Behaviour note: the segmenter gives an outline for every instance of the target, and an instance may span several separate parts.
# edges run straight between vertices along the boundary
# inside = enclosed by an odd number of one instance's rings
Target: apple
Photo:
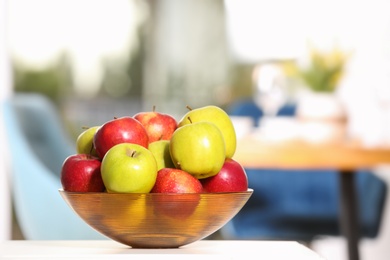
[[[115,196],[109,200],[102,200],[97,204],[101,209],[107,212],[111,212],[114,214],[108,214],[103,218],[99,218],[99,222],[107,228],[109,229],[107,233],[113,234],[117,233],[119,229],[120,230],[129,230],[136,227],[145,221],[146,216],[148,216],[152,211],[147,210],[151,207],[147,204],[148,200],[140,199],[141,194],[140,196]],[[123,235],[126,236],[126,232],[122,232]]]
[[[100,169],[101,165],[101,161],[96,157],[86,154],[76,154],[67,157],[64,161],[62,166],[60,178],[62,186],[65,191],[76,192],[102,192],[105,190],[105,186],[103,182]]]
[[[153,107],[153,111],[147,112],[140,112],[133,116],[137,120],[144,126],[148,134],[150,144],[151,143],[160,140],[170,140],[173,133],[177,127],[177,123],[176,119],[171,116],[171,115],[158,112],[155,111],[155,107]]]
[[[98,157],[96,150],[94,147],[93,143],[93,139],[95,134],[97,130],[100,126],[94,126],[86,129],[77,137],[76,144],[76,149],[78,154],[89,154]]]
[[[152,153],[146,148],[138,144],[128,143],[122,143],[114,146],[106,153],[102,161],[101,168],[102,179],[108,192],[115,193],[149,193],[155,184],[157,175],[157,163]]]
[[[149,144],[148,148],[153,154],[154,155],[157,162],[157,166],[158,170],[162,169],[163,168],[174,168],[175,166],[171,158],[170,151],[169,152],[170,141],[168,140],[158,140],[160,141],[156,141]]]
[[[156,181],[154,186],[151,192],[154,193],[198,193],[202,192],[203,187],[200,181],[189,173],[179,169],[173,168],[163,168],[158,171]]]
[[[148,148],[149,141],[147,132],[140,122],[133,118],[128,116],[124,116],[126,117],[116,118],[105,123],[97,130],[94,136],[93,143],[99,157],[102,159],[108,150],[114,146],[121,143],[132,143],[140,145],[146,148]]]
[[[171,218],[179,220],[186,220],[195,212],[200,200],[200,193],[204,190],[199,180],[188,173],[179,169],[173,168],[164,168],[159,170],[157,176],[155,185],[150,193],[162,193],[181,194],[176,196],[162,196],[156,197],[157,203],[154,204],[154,209],[158,214],[162,214]]]
[[[226,149],[226,158],[232,158],[236,150],[236,139],[237,139],[235,130],[232,122],[228,114],[222,109],[216,106],[211,105],[195,109],[191,109],[190,107],[186,107],[191,110],[186,113],[178,123],[178,127],[179,127],[193,123],[205,121],[214,123],[220,130],[222,134],[225,141]]]
[[[180,169],[189,173],[199,179],[210,177],[218,173],[224,164],[226,151],[225,148],[225,142],[221,132],[215,124],[203,121],[204,122],[191,123],[178,128],[174,133],[170,141],[170,151],[172,160],[176,168]]]
[[[218,192],[235,192],[246,191],[248,188],[248,182],[247,175],[244,169],[241,164],[236,161],[232,159],[226,159],[225,163],[219,173],[214,176],[200,180],[203,186],[204,191],[213,193]]]
[[[171,193],[164,196],[155,196],[155,202],[157,202],[153,204],[153,209],[156,215],[161,215],[177,220],[182,220],[180,221],[188,220],[190,216],[192,216],[196,211],[201,199],[201,193]],[[191,228],[196,228],[196,224],[191,221],[187,226],[195,225]],[[185,222],[181,222],[182,225]],[[170,196],[174,194],[174,196]],[[207,212],[204,213],[207,214]]]

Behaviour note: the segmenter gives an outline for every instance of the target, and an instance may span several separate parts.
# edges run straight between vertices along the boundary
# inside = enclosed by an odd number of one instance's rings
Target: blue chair
[[[337,171],[327,170],[292,170],[270,169],[246,169],[248,176],[249,186],[254,189],[254,193],[242,210],[226,225],[222,232],[227,238],[242,239],[269,239],[296,240],[310,242],[318,235],[341,235],[339,228],[339,178]],[[360,216],[360,235],[371,238],[376,237],[379,231],[388,187],[384,181],[369,171],[361,170],[356,173],[355,183],[358,199]],[[237,116],[252,116],[257,122],[261,117],[263,112],[251,101],[243,101],[232,105],[228,113]],[[294,116],[295,110],[294,105],[287,105],[278,112],[280,116]]]
[[[58,189],[61,188],[60,177],[61,166],[66,157],[76,152],[75,147],[70,143],[55,107],[47,98],[37,94],[16,94],[3,104],[6,135],[8,140],[11,163],[12,197],[17,219],[25,239],[38,240],[106,239],[105,237],[90,227],[77,216],[60,196]]]

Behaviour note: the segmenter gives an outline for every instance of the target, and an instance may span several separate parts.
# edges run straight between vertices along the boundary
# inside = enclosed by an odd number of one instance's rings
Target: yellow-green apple
[[[114,146],[106,153],[102,161],[101,168],[101,173],[107,192],[116,193],[149,193],[155,184],[157,175],[157,163],[152,153],[146,148],[138,144],[126,143],[122,143]]]
[[[187,172],[179,169],[173,168],[163,168],[158,171],[156,181],[154,186],[151,192],[154,193],[201,193],[203,188],[201,182],[196,178]]]
[[[225,163],[219,173],[214,176],[200,180],[203,186],[204,191],[213,193],[218,192],[235,192],[246,191],[248,188],[248,182],[247,175],[244,169],[240,163],[232,159],[226,159]]]
[[[114,146],[121,143],[132,143],[140,145],[146,148],[148,148],[149,141],[147,132],[140,122],[133,118],[128,116],[116,118],[105,123],[97,130],[94,136],[93,143],[99,157],[102,159],[108,150]]]
[[[186,113],[178,123],[178,127],[184,126],[192,123],[205,121],[214,123],[221,131],[225,141],[226,147],[226,158],[232,158],[236,150],[236,133],[232,122],[228,114],[222,109],[217,106],[212,105],[194,109],[187,107],[191,110]]]
[[[169,149],[170,144],[170,140],[158,140],[160,141],[155,141],[151,143],[149,143],[149,147],[148,148],[153,154],[154,155],[157,162],[157,166],[158,170],[162,169],[163,168],[174,168],[175,166],[172,161]]]
[[[100,169],[101,165],[101,161],[96,157],[86,154],[75,154],[67,157],[64,161],[62,166],[60,178],[62,186],[65,191],[78,192],[103,192],[105,188],[102,178]]]
[[[98,156],[95,147],[94,149],[93,140],[94,136],[99,126],[94,126],[86,129],[81,132],[77,138],[76,143],[76,149],[78,154],[90,154],[94,156]]]
[[[139,121],[145,128],[148,134],[149,139],[149,143],[160,140],[170,140],[173,133],[177,127],[177,122],[175,118],[168,114],[157,112],[155,111],[155,107],[153,107],[153,111],[144,112],[140,112],[132,116]]]
[[[190,124],[184,125],[175,131],[170,141],[170,152],[172,160],[176,168],[180,169],[189,173],[199,179],[210,177],[218,173],[224,164],[226,151],[225,148],[225,142],[221,132],[215,124],[209,122],[203,121]]]

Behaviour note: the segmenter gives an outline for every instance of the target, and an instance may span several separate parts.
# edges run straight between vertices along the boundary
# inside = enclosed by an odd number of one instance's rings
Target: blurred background
[[[50,97],[61,109],[71,132],[78,132],[81,125],[98,124],[113,117],[151,109],[154,104],[159,111],[181,116],[187,104],[195,107],[210,104],[226,107],[238,100],[253,97],[256,92],[253,74],[256,66],[270,63],[280,65],[293,62],[302,66],[307,65],[313,50],[335,63],[341,59],[333,54],[345,56],[337,81],[337,93],[348,106],[351,120],[352,131],[365,136],[365,131],[372,131],[374,135],[371,140],[385,134],[376,129],[384,123],[378,112],[389,106],[390,58],[390,29],[386,11],[387,1],[322,1],[311,2],[306,0],[286,1],[239,1],[221,0],[202,2],[197,1],[153,0],[84,1],[15,0],[6,2],[7,42],[12,63],[13,91],[22,92],[40,92]],[[301,92],[303,85],[291,80],[285,85],[280,101],[293,103]],[[284,80],[290,76],[284,69]],[[313,73],[326,73],[320,69]],[[362,130],[367,125],[371,128]]]
[[[1,97],[7,96],[14,92],[35,92],[43,94],[52,100],[59,110],[70,137],[75,139],[83,127],[97,125],[118,116],[131,115],[142,110],[151,110],[154,105],[158,111],[171,114],[178,118],[186,111],[186,105],[193,107],[214,104],[226,109],[243,100],[253,100],[271,115],[284,103],[297,103],[308,91],[315,92],[318,85],[330,87],[321,91],[334,93],[344,105],[348,119],[349,134],[360,137],[367,145],[390,144],[390,17],[388,13],[390,2],[385,0],[358,1],[342,0],[296,0],[292,1],[282,0],[216,0],[210,1],[188,0],[85,0],[81,1],[67,0],[2,0],[1,22],[5,24],[4,37],[0,38],[0,46],[7,51],[10,73],[0,74],[4,80],[10,74],[10,81],[0,82]],[[380,252],[380,246],[390,241],[389,233],[387,239],[374,243],[370,242],[369,250]],[[267,85],[267,80],[280,80],[280,88],[271,90],[260,86]],[[259,98],[260,93],[267,95],[268,104]],[[382,174],[390,179],[387,169],[377,172]]]
[[[386,11],[387,1],[361,1],[357,4],[350,1],[309,1],[305,0],[287,1],[240,1],[220,0],[203,2],[166,0],[160,1],[147,0],[89,1],[36,0],[32,1],[16,0],[7,2],[6,10],[7,40],[12,64],[13,90],[23,92],[40,92],[50,97],[61,109],[71,131],[79,131],[80,124],[89,125],[98,124],[113,117],[151,109],[154,104],[159,111],[181,116],[187,104],[195,107],[210,104],[226,107],[238,100],[253,97],[256,91],[253,77],[254,67],[268,62],[279,65],[292,62],[305,66],[314,50],[330,59],[335,52],[346,57],[337,80],[337,93],[349,106],[353,124],[367,125],[369,119],[371,126],[380,126],[382,119],[377,112],[389,103],[390,61],[390,29]],[[294,102],[302,91],[302,85],[290,80],[285,86],[281,100],[285,102]],[[359,110],[364,103],[364,111]],[[291,76],[284,72],[283,77]]]

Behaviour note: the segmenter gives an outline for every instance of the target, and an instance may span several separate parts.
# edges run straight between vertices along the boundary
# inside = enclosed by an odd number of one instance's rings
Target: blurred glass
[[[280,65],[276,62],[265,62],[256,66],[253,72],[254,90],[254,97],[255,103],[263,110],[265,117],[272,117],[276,116],[279,109],[286,103],[287,99],[287,83],[285,79],[283,71]]]

